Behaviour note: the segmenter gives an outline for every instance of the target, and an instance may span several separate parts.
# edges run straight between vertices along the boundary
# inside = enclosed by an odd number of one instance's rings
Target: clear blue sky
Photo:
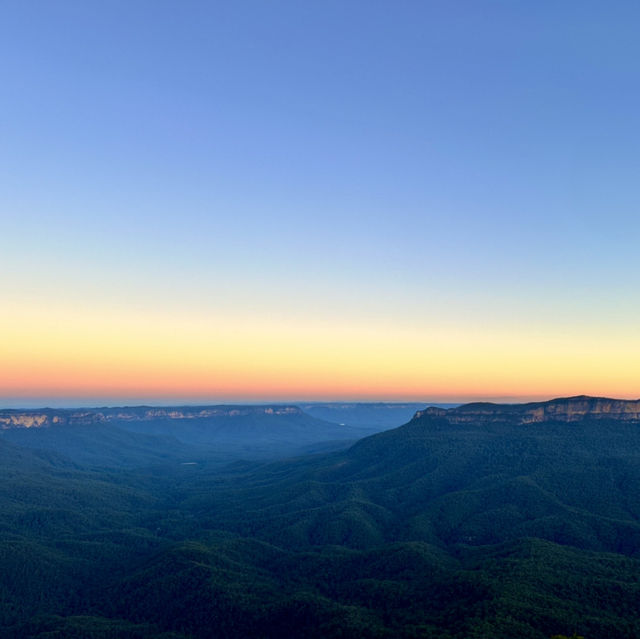
[[[2,237],[0,293],[8,308],[1,355],[16,361],[24,354],[36,370],[39,359],[10,319],[52,312],[64,324],[66,312],[88,323],[92,313],[114,314],[111,333],[130,315],[165,328],[165,341],[206,323],[279,322],[336,344],[372,327],[392,358],[394,341],[406,348],[414,341],[420,358],[433,351],[430,339],[475,350],[470,334],[513,335],[519,345],[538,338],[550,359],[562,337],[581,335],[595,357],[589,365],[611,381],[613,365],[623,368],[618,392],[629,394],[636,378],[640,221],[640,5],[633,2],[398,2],[5,1],[0,7],[0,232]],[[291,363],[273,397],[314,393],[285,383],[291,375],[312,375],[314,353],[308,353],[309,369],[298,365],[307,355],[284,343],[281,357]],[[48,386],[40,377],[28,388],[26,371],[20,383],[5,380],[5,394],[99,392],[99,373],[91,389]],[[500,393],[500,379],[483,391],[477,389],[477,369],[457,354],[461,375],[450,383],[457,394]],[[438,349],[427,369],[402,356],[414,375],[413,398],[423,379],[424,397],[438,392]],[[632,359],[613,357],[602,336],[625,336]],[[509,363],[522,386],[503,391],[516,394],[539,381],[518,368],[516,355]],[[371,380],[354,374],[344,381],[344,396],[356,397]],[[558,393],[580,390],[568,371],[556,381]],[[215,379],[202,369],[201,394],[217,397]],[[260,374],[254,371],[241,396],[259,395]],[[141,374],[137,394],[161,392]],[[403,377],[395,371],[387,386],[397,397]],[[252,327],[252,340],[269,339],[268,329]],[[64,356],[51,348],[45,368]],[[37,339],[65,341],[44,329]],[[382,372],[377,392],[386,389]],[[102,341],[98,328],[90,339]]]

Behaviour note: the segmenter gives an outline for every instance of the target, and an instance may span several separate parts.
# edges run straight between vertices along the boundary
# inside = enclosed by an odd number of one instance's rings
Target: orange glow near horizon
[[[297,322],[263,318],[191,318],[174,313],[147,315],[119,315],[93,309],[82,312],[53,309],[43,318],[41,313],[7,313],[0,319],[1,397],[152,398],[191,401],[394,400],[468,401],[478,399],[540,399],[580,394],[637,398],[639,337],[628,334],[555,334],[553,330],[493,328],[474,331],[461,325],[395,326],[319,322]]]

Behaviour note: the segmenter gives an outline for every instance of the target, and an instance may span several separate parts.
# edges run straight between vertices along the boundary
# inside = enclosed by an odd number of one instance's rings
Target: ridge
[[[547,401],[518,404],[501,404],[486,402],[476,402],[449,409],[432,407],[416,412],[412,421],[427,418],[445,418],[450,424],[514,422],[521,424],[539,423],[551,421],[576,422],[585,419],[605,419],[617,421],[640,421],[640,400],[628,400],[580,395],[566,398],[557,398]]]
[[[280,416],[285,415],[299,415],[303,413],[297,406],[281,405],[214,405],[212,406],[191,406],[157,407],[148,406],[78,409],[10,409],[0,410],[0,430],[15,428],[44,428],[56,425],[89,425],[116,421],[125,422],[160,420],[194,420],[221,417],[240,417],[252,415]]]

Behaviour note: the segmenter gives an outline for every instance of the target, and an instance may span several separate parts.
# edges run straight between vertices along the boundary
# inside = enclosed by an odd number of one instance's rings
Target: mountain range
[[[359,637],[465,639],[511,638],[543,639],[576,633],[588,639],[640,637],[640,421],[637,401],[576,397],[528,404],[508,405],[478,403],[449,408],[423,407],[403,426],[367,436],[340,450],[291,458],[242,460],[232,454],[224,467],[193,439],[189,453],[200,449],[198,463],[184,462],[177,453],[163,458],[152,448],[166,435],[167,419],[137,408],[136,428],[151,424],[153,432],[124,431],[124,419],[82,425],[82,431],[116,429],[135,437],[121,449],[150,437],[125,466],[113,459],[114,449],[88,464],[69,447],[25,445],[11,436],[44,434],[51,439],[77,425],[50,421],[51,427],[7,428],[0,438],[0,531],[0,629],[3,637],[49,639],[68,637],[196,639],[215,637]],[[174,422],[196,424],[200,418],[179,418]]]
[[[7,440],[27,447],[57,451],[81,462],[135,466],[146,462],[155,463],[165,460],[188,461],[204,459],[224,462],[234,458],[272,458],[343,448],[356,440],[390,426],[375,424],[350,425],[333,423],[311,416],[296,406],[278,405],[219,405],[215,406],[131,407],[111,407],[76,409],[14,409],[0,411],[0,435]]]

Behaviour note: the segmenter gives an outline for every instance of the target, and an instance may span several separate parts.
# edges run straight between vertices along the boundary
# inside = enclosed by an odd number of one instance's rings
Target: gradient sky
[[[0,397],[5,406],[36,402],[207,401],[333,399],[442,400],[547,398],[580,393],[640,397],[640,6],[637,2],[391,1],[92,1],[6,0],[0,4]]]

